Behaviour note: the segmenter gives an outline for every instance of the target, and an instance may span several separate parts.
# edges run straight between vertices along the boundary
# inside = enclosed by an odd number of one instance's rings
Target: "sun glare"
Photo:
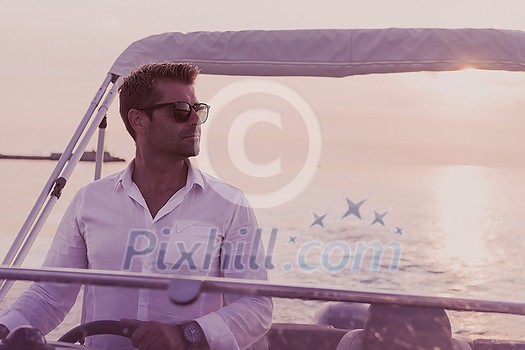
[[[443,233],[441,254],[452,267],[459,268],[476,268],[483,264],[483,259],[488,256],[488,251],[483,237],[484,231],[483,223],[486,211],[487,193],[481,168],[474,166],[451,166],[443,169],[436,183],[436,192],[437,196],[439,224]]]
[[[494,83],[494,79],[501,75],[501,72],[480,70],[471,68],[467,68],[459,71],[437,73],[435,80],[435,88],[441,91],[446,91],[450,99],[453,96],[463,99],[476,99],[479,103],[479,99],[496,97],[502,94],[502,90],[500,85]]]

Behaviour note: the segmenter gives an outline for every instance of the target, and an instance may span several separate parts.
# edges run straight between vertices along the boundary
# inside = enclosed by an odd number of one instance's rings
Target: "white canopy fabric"
[[[168,33],[148,37],[132,43],[118,58],[111,68],[110,73],[119,76],[127,75],[132,69],[143,64],[168,60],[189,61],[199,66],[203,74],[263,76],[314,76],[337,77],[366,74],[423,71],[445,71],[472,68],[494,70],[525,71],[525,33],[520,31],[488,29],[392,29],[324,30],[295,30],[216,32]]]

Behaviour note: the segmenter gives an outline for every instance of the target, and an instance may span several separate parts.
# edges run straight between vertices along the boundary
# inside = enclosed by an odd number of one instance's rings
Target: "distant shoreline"
[[[48,156],[41,156],[19,155],[8,155],[0,154],[0,159],[28,160],[49,160],[56,161],[61,157],[62,153],[52,153]],[[125,162],[125,159],[120,158],[112,156],[109,152],[105,151],[103,155],[103,162]],[[93,162],[95,161],[96,153],[95,151],[87,151],[81,156],[80,161],[86,161]]]

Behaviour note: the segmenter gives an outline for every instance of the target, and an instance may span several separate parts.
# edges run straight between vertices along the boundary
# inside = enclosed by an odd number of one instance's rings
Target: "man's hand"
[[[2,324],[0,324],[0,340],[2,340],[6,338],[9,333],[9,330]]]
[[[170,325],[154,321],[142,321],[131,319],[122,319],[120,321],[122,325],[134,329],[136,328],[132,335],[132,344],[140,350],[182,350],[186,348],[186,346],[181,336],[178,326],[174,325]]]

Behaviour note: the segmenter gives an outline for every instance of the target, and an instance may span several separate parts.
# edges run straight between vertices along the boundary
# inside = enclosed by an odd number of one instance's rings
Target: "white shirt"
[[[186,186],[173,195],[153,219],[139,189],[132,180],[134,161],[125,170],[87,185],[78,192],[66,210],[44,263],[46,267],[86,268],[168,274],[185,274],[267,280],[267,273],[264,267],[264,250],[256,232],[257,226],[255,215],[241,191],[196,169],[187,162],[189,168]],[[271,324],[273,305],[270,298],[204,293],[192,304],[184,306],[175,305],[170,302],[166,291],[85,285],[82,322],[107,319],[118,320],[122,318],[158,321],[173,324],[195,319],[201,325],[211,349],[244,349],[266,333]],[[73,305],[80,289],[79,285],[44,283],[34,283],[11,307],[0,316],[0,323],[11,329],[27,324],[38,329],[46,334],[60,324]],[[117,336],[88,336],[86,345],[101,349],[134,349],[129,339]]]

